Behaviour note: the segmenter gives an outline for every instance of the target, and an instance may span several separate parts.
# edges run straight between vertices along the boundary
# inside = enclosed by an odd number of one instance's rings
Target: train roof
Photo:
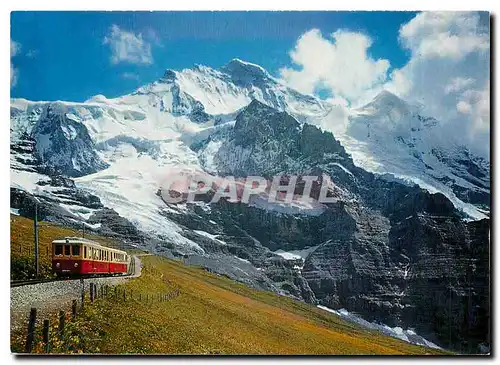
[[[85,244],[94,247],[102,248],[106,249],[110,251],[122,253],[127,254],[125,251],[112,248],[104,246],[97,242],[81,237],[64,237],[64,239],[53,240],[52,244],[66,244],[68,240],[70,244],[71,243],[76,243]]]

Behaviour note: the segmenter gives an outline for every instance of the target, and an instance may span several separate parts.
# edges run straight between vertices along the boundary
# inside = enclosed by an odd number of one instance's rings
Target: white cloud
[[[30,58],[34,58],[38,55],[39,51],[37,50],[30,50],[26,53],[26,57]]]
[[[103,44],[109,45],[111,49],[111,62],[114,64],[125,62],[139,64],[151,64],[153,61],[151,50],[151,45],[143,39],[142,34],[134,34],[134,33],[122,30],[116,25],[112,25],[110,32],[103,40]]]
[[[313,29],[303,34],[298,40],[294,49],[289,53],[294,64],[300,68],[299,70],[287,67],[280,69],[280,76],[290,86],[304,93],[310,94],[320,89],[329,89],[335,98],[342,98],[353,102],[368,90],[383,83],[386,79],[388,70],[390,65],[388,59],[374,60],[366,53],[373,42],[368,36],[358,33],[341,30],[331,34],[331,39],[323,37],[319,30]]]
[[[134,73],[129,72],[125,72],[121,74],[121,76],[123,79],[138,80],[139,80],[139,75],[138,75]]]
[[[10,51],[11,55],[10,56],[11,60],[10,65],[10,80],[11,88],[15,86],[17,83],[19,72],[19,70],[13,66],[12,62],[12,58],[19,54],[21,47],[19,43],[12,40],[10,42]]]
[[[445,86],[444,91],[446,94],[459,92],[466,88],[466,87],[471,85],[476,81],[472,78],[455,77]]]
[[[384,87],[409,101],[424,105],[423,113],[437,118],[442,124],[442,132],[453,136],[457,142],[464,143],[474,152],[485,157],[489,157],[489,109],[489,76],[490,72],[489,51],[489,32],[487,19],[482,19],[477,12],[425,12],[419,14],[401,27],[399,35],[402,44],[411,51],[411,58],[405,66],[392,72],[390,80]]]
[[[479,16],[468,12],[424,12],[419,14],[409,22],[402,26],[400,30],[400,37],[404,45],[411,50],[413,54],[422,57],[452,58],[457,59],[464,58],[467,54],[478,51],[487,51],[489,48],[489,37],[486,30],[478,26]]]

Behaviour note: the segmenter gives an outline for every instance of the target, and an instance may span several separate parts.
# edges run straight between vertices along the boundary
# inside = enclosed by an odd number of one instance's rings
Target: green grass
[[[186,266],[179,262],[156,256],[141,257],[144,266],[141,277],[129,280],[119,287],[120,295],[99,299],[91,305],[71,323],[67,341],[63,346],[59,340],[51,352],[87,352],[111,354],[281,354],[402,355],[447,354],[442,351],[409,344],[342,320],[337,316],[319,309],[311,305],[269,292],[256,290],[222,276],[209,273],[201,268]],[[12,351],[22,349],[23,333],[16,333],[11,336]],[[158,301],[158,294],[173,293],[179,287],[180,294],[167,301]],[[122,296],[123,290],[127,295],[125,302]],[[40,344],[36,351],[44,352]],[[146,302],[146,295],[151,299]]]

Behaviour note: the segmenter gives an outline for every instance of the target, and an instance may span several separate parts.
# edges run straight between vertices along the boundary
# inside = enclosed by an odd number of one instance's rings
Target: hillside
[[[156,256],[141,257],[144,266],[141,277],[130,280],[119,288],[133,294],[134,300],[101,299],[87,309],[70,327],[78,336],[70,337],[69,342],[80,336],[92,339],[92,346],[87,346],[87,352],[111,353],[184,354],[445,354],[444,351],[412,345],[345,321],[332,314],[305,303],[269,292],[253,289],[222,276],[210,273],[201,268],[186,266],[180,262]],[[32,241],[32,221],[21,217],[11,216],[11,259],[15,259],[20,246],[25,251]],[[40,245],[42,253],[53,238],[79,233],[68,228],[52,226],[46,226],[40,232]],[[151,297],[180,287],[180,295],[164,302],[146,302],[137,298]],[[23,333],[15,332],[11,335],[13,352],[22,352],[24,337]],[[112,246],[118,243],[102,237],[92,237]],[[74,344],[73,352],[82,352],[81,344]],[[42,254],[42,264],[47,265],[50,261]],[[57,345],[53,351],[59,352]]]
[[[125,288],[143,296],[154,295],[165,290],[165,279],[168,279],[170,288],[180,286],[180,295],[166,302],[158,302],[151,304],[135,301],[117,303],[104,300],[98,304],[98,316],[103,333],[100,344],[100,351],[104,353],[228,354],[443,354],[444,352],[413,345],[362,328],[344,321],[334,315],[304,303],[268,292],[255,290],[227,278],[209,273],[200,268],[186,267],[181,263],[155,256],[142,257],[144,266],[142,276],[127,283]]]

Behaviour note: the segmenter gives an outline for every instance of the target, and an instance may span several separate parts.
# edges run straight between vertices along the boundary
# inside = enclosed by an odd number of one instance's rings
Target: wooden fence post
[[[93,302],[94,300],[94,284],[92,283],[90,283],[90,301]]]
[[[76,318],[77,310],[77,301],[75,298],[72,302],[72,317],[73,319]]]
[[[85,280],[81,279],[81,307],[83,312],[84,306],[85,294],[84,281]]]
[[[60,339],[64,339],[65,320],[65,312],[62,310],[60,310],[59,315],[59,335]]]
[[[30,315],[29,314],[28,329],[27,336],[25,348],[25,352],[29,353],[32,351],[34,339],[34,335],[36,320],[36,314],[37,312],[36,308],[31,308]]]
[[[50,323],[48,319],[45,319],[43,323],[43,341],[45,345],[45,349],[46,353],[50,352],[50,342],[49,333]]]

